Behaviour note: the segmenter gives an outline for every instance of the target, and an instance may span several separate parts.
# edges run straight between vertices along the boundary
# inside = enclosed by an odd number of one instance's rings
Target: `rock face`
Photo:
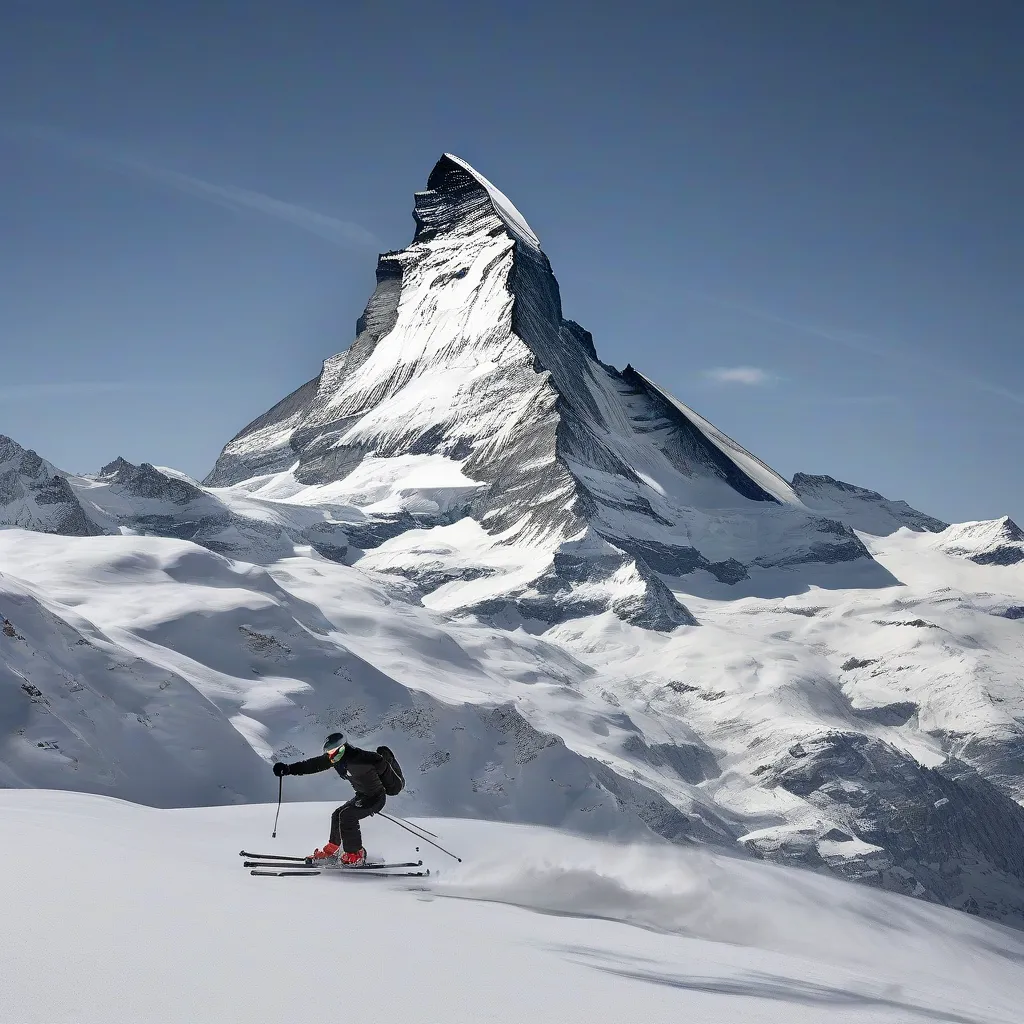
[[[90,521],[65,477],[33,451],[25,449],[8,437],[0,434],[0,525],[17,526],[40,532],[74,536],[88,536],[103,532]]]
[[[550,622],[601,603],[634,621],[665,627],[693,621],[654,574],[677,576],[703,571],[711,580],[731,585],[757,569],[870,559],[856,535],[838,518],[815,515],[784,479],[631,366],[620,372],[600,362],[590,333],[562,316],[558,285],[536,236],[513,206],[492,184],[456,156],[443,156],[415,201],[416,234],[410,247],[380,257],[376,285],[350,349],[325,361],[321,374],[246,427],[225,448],[205,484],[223,488],[289,478],[295,486],[326,488],[365,510],[383,497],[364,486],[367,475],[393,479],[387,499],[426,531],[468,518],[482,526],[493,545],[547,551],[548,561],[531,581],[467,595],[464,605],[480,613],[513,603],[521,614]],[[616,602],[610,580],[629,563],[630,584],[644,593]],[[392,570],[424,577],[402,561],[393,544],[383,556]],[[583,540],[594,556],[564,548]]]

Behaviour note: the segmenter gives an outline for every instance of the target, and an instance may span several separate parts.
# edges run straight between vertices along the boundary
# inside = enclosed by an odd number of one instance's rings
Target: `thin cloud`
[[[984,379],[965,374],[938,363],[922,354],[904,352],[892,342],[858,332],[823,327],[805,322],[782,317],[757,307],[700,292],[688,291],[690,297],[718,307],[735,311],[765,322],[786,327],[810,336],[837,344],[858,352],[911,364],[916,372],[929,372],[1024,406],[1024,395]]]
[[[20,401],[107,394],[153,392],[159,393],[204,390],[208,389],[214,385],[191,382],[159,382],[92,380],[13,384],[0,386],[0,402],[7,403]]]
[[[776,379],[774,375],[760,368],[748,366],[739,366],[735,367],[720,367],[707,370],[704,375],[709,380],[722,384],[736,384],[746,386],[762,386],[772,383]]]
[[[198,177],[160,166],[77,138],[67,133],[43,126],[16,127],[8,126],[8,132],[30,138],[64,154],[105,168],[152,181],[165,187],[228,209],[239,211],[254,211],[289,224],[339,246],[362,248],[380,248],[379,240],[369,230],[353,222],[337,218],[306,207],[238,186],[217,184]]]
[[[893,404],[898,404],[901,400],[898,396],[889,394],[867,395],[848,395],[827,393],[811,395],[803,394],[791,396],[791,400],[799,401],[805,404],[819,404],[831,406],[841,405],[856,406],[871,406]]]

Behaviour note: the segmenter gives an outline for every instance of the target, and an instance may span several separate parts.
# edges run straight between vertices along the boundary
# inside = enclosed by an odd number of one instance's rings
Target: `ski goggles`
[[[339,746],[325,751],[327,753],[332,764],[335,763],[343,757],[345,752],[346,746],[344,743]]]

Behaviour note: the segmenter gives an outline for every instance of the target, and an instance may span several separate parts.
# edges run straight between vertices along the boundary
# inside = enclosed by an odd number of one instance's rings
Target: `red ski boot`
[[[340,859],[342,865],[348,867],[359,867],[364,865],[366,861],[366,850],[362,848],[355,852],[342,852]]]
[[[340,849],[339,845],[331,842],[327,842],[322,849],[318,849],[307,859],[311,861],[330,860],[336,859]]]

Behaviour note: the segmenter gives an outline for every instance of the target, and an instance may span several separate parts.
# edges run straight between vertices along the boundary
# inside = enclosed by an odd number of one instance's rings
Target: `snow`
[[[297,482],[293,469],[257,478],[231,487],[210,489],[229,507],[244,515],[267,515],[271,509],[281,516],[288,516],[293,505],[309,508],[329,508],[342,522],[363,520],[368,515],[392,513],[402,511],[436,513],[463,506],[468,497],[484,485],[463,475],[461,462],[435,454],[407,454],[390,458],[366,457],[345,479],[326,484],[304,484]]]
[[[0,873],[8,882],[0,924],[0,1016],[20,1024],[209,1020],[249,1022],[346,1018],[408,1024],[495,1024],[698,1020],[710,1024],[840,1024],[905,1024],[910,1020],[1006,1024],[1017,1020],[1024,986],[1024,941],[1019,934],[954,912],[805,873],[668,847],[616,846],[545,830],[460,820],[424,821],[466,860],[462,866],[423,846],[433,877],[389,882],[359,878],[252,878],[241,865],[238,850],[302,852],[321,841],[332,804],[289,805],[283,808],[277,841],[269,839],[273,805],[159,811],[102,797],[43,791],[1,791]],[[411,853],[409,836],[378,818],[364,827],[371,849],[388,856]]]
[[[935,547],[935,535],[902,530],[883,538],[862,537],[877,562],[901,582],[888,590],[805,587],[768,597],[681,593],[704,624],[663,634],[629,625],[608,612],[563,622],[487,624],[461,612],[464,602],[529,584],[549,554],[499,543],[468,517],[447,527],[406,531],[347,566],[298,549],[261,567],[217,555],[184,540],[136,536],[73,538],[0,530],[0,609],[13,635],[0,635],[0,784],[94,791],[163,806],[262,801],[276,793],[266,762],[314,753],[328,730],[342,723],[371,743],[388,742],[410,766],[410,810],[571,827],[588,834],[693,834],[720,847],[778,858],[795,841],[844,875],[842,851],[819,845],[832,828],[896,852],[902,841],[827,788],[803,797],[780,786],[796,744],[813,753],[830,735],[855,735],[884,743],[910,760],[884,779],[926,818],[951,796],[899,782],[913,764],[939,768],[949,756],[964,758],[1013,795],[1024,798],[1015,759],[1023,709],[1024,635],[1005,609],[1024,606],[1024,567],[976,564]],[[956,872],[968,892],[992,901],[985,913],[1016,920],[1015,899],[986,889],[990,868],[965,861]],[[415,586],[392,575],[391,559],[424,573],[458,570],[423,602]],[[565,545],[568,554],[604,557],[610,546],[586,533]],[[849,776],[833,780],[838,792],[868,793],[879,781]],[[330,786],[320,780],[293,797],[325,798]],[[962,822],[980,811],[955,801],[949,808]],[[952,841],[941,832],[918,838],[924,847]],[[611,574],[620,598],[636,582]],[[1005,822],[1006,857],[1013,857],[1013,823]],[[954,844],[935,860],[971,856]],[[490,573],[471,580],[465,568],[482,564]]]
[[[918,511],[903,501],[893,501],[874,491],[846,483],[828,476],[797,473],[793,481],[793,487],[805,505],[839,520],[859,531],[876,536],[886,536],[904,527],[919,531],[940,532],[948,525]]]
[[[478,614],[509,626],[519,616],[533,629],[598,608],[613,610],[627,621],[665,630],[694,623],[693,615],[653,575],[690,575],[730,586],[764,570],[803,565],[843,566],[832,573],[845,586],[886,587],[896,582],[874,564],[851,530],[803,505],[792,486],[734,440],[631,368],[620,372],[598,361],[590,335],[561,315],[558,285],[532,231],[506,196],[459,158],[445,155],[416,199],[417,235],[410,247],[380,257],[377,283],[351,348],[326,360],[320,374],[228,442],[210,478],[210,493],[239,517],[279,522],[284,537],[265,555],[245,549],[246,523],[231,524],[243,537],[211,537],[225,553],[270,563],[291,540],[323,547],[321,529],[351,526],[347,553],[339,538],[331,542],[334,556],[406,578],[422,591],[424,604],[446,614]],[[561,578],[566,544],[590,529],[616,548],[615,558],[589,556],[574,564],[577,579]],[[444,530],[465,517],[480,525],[492,540],[453,550],[445,534],[424,537],[419,531]],[[321,511],[325,524],[289,525],[289,506]],[[366,518],[394,517],[385,530],[360,529]],[[520,567],[511,570],[502,548],[514,550]]]

